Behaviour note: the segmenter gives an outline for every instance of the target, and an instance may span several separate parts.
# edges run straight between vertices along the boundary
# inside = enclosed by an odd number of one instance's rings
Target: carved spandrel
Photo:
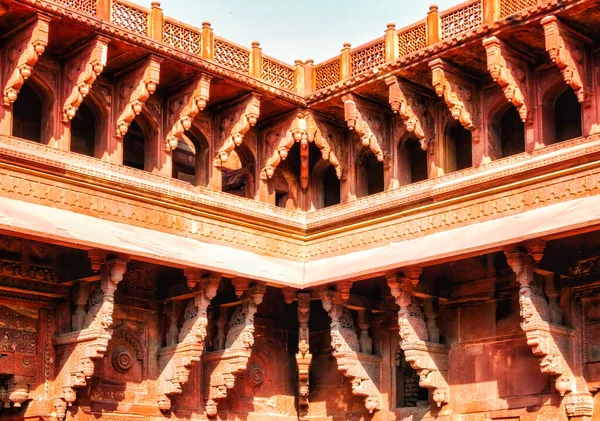
[[[136,116],[141,113],[145,103],[156,90],[159,82],[161,59],[154,56],[150,56],[144,61],[142,65],[125,76],[123,81],[120,86],[119,95],[119,109],[120,113],[117,119],[115,135],[117,138],[121,138],[128,132],[129,126]]]
[[[382,147],[383,141],[381,131],[382,122],[376,117],[358,104],[358,98],[351,94],[343,95],[342,99],[344,106],[345,119],[349,130],[356,132],[360,138],[363,146],[369,148],[376,157],[379,162],[384,162],[385,153]]]
[[[567,85],[571,87],[575,93],[580,103],[589,104],[591,88],[588,78],[586,44],[591,41],[571,29],[564,24],[554,15],[544,17],[541,21],[545,36],[545,46],[552,62],[555,63],[560,70]]]
[[[172,110],[171,121],[172,126],[167,135],[165,148],[167,152],[174,150],[177,146],[178,141],[183,135],[185,131],[190,129],[195,118],[198,114],[206,108],[210,93],[210,86],[212,77],[203,73],[201,76],[194,81],[195,88],[191,93],[184,95],[180,102],[174,105],[175,110]]]
[[[19,92],[25,81],[31,76],[33,69],[39,58],[43,54],[48,43],[48,39],[49,25],[51,18],[44,15],[37,15],[33,22],[28,26],[17,33],[4,47],[6,53],[5,58],[6,62],[2,65],[3,79],[3,107],[9,107],[16,101]]]
[[[528,85],[531,81],[528,78],[530,72],[529,68],[530,64],[521,58],[507,45],[496,37],[492,36],[483,40],[483,45],[486,50],[487,64],[488,70],[494,81],[501,87],[506,99],[516,107],[522,122],[531,121],[531,109]]]
[[[67,123],[72,120],[81,104],[90,91],[93,84],[106,65],[108,45],[109,40],[102,37],[96,37],[79,51],[76,55],[69,60],[65,67],[63,95],[64,101],[62,112],[62,122]]]

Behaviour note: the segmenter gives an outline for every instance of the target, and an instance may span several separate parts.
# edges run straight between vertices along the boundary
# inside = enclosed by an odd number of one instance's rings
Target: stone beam
[[[454,119],[459,121],[464,128],[472,132],[473,141],[477,143],[480,139],[480,109],[476,86],[460,73],[460,71],[442,59],[436,59],[428,63],[432,73],[432,80],[433,86],[438,97],[443,98],[448,107],[451,114]]]
[[[544,17],[541,21],[545,36],[545,46],[552,62],[555,63],[562,73],[565,81],[573,90],[577,96],[579,102],[589,105],[591,97],[591,86],[589,82],[586,47],[591,41],[585,37],[571,29],[564,24],[554,15]]]
[[[128,132],[129,126],[136,116],[142,112],[143,106],[152,94],[156,91],[160,76],[160,67],[162,60],[155,56],[150,56],[143,61],[142,65],[123,76],[123,81],[120,85],[118,100],[118,115],[115,134],[116,138],[121,138]]]
[[[253,93],[244,100],[228,111],[226,111],[224,117],[221,122],[220,133],[220,137],[222,144],[217,153],[214,163],[214,167],[221,167],[223,163],[227,161],[229,155],[236,147],[242,144],[244,136],[256,123],[260,114],[260,106],[261,94]]]
[[[435,135],[432,120],[428,112],[427,101],[413,90],[397,76],[389,76],[385,81],[389,88],[389,103],[394,114],[398,114],[401,118],[407,131],[414,134],[419,140],[423,150],[427,150],[430,143],[435,141]]]
[[[359,136],[363,146],[370,149],[380,162],[384,162],[385,153],[382,149],[383,140],[380,131],[374,127],[371,113],[361,106],[357,97],[352,94],[348,94],[341,97],[344,104],[345,118],[349,130],[356,132]]]
[[[259,284],[255,284],[246,291],[242,306],[235,310],[229,322],[229,330],[226,337],[224,349],[205,354],[203,358],[205,382],[209,387],[206,392],[206,400],[205,411],[207,416],[216,417],[218,402],[227,397],[227,390],[234,387],[236,375],[244,371],[249,360],[254,342],[254,317],[266,291],[266,286]]]
[[[95,361],[103,358],[112,335],[112,316],[114,308],[114,294],[118,284],[122,279],[127,267],[127,261],[122,258],[108,259],[102,266],[101,282],[91,292],[87,289],[79,290],[78,302],[87,296],[88,309],[83,322],[83,328],[69,333],[59,335],[54,338],[54,344],[56,348],[57,374],[54,384],[54,393],[56,397],[54,403],[55,410],[65,410],[76,401],[76,389],[86,386],[89,379],[94,375]],[[74,321],[82,317],[78,308],[74,315]],[[80,322],[75,322],[75,327]]]
[[[331,335],[332,354],[336,359],[339,369],[345,377],[349,379],[352,385],[352,394],[364,397],[366,409],[371,413],[381,409],[380,378],[379,374],[382,361],[382,357],[365,352],[360,352],[361,344],[357,336],[352,316],[349,310],[339,302],[334,292],[325,289],[318,292],[324,308],[328,313],[331,319],[330,329]]]
[[[506,44],[494,36],[483,39],[483,45],[486,51],[488,69],[493,79],[502,89],[507,100],[516,107],[520,117],[523,122],[532,121],[533,113],[533,106],[528,86],[532,83],[531,77],[530,64],[525,59]]]
[[[525,333],[528,345],[536,356],[540,358],[540,370],[554,379],[555,388],[563,398],[563,402],[568,418],[585,419],[590,420],[593,412],[594,402],[582,375],[578,375],[573,371],[574,365],[572,344],[574,340],[574,329],[551,323],[558,318],[551,314],[552,308],[549,304],[544,293],[544,286],[534,275],[534,268],[541,261],[545,244],[539,240],[526,243],[523,247],[514,246],[504,249],[508,264],[515,273],[519,286],[519,300],[520,314],[522,318],[521,327]],[[550,293],[555,293],[554,288]]]
[[[209,99],[211,81],[212,77],[206,74],[201,74],[193,83],[194,88],[192,92],[185,94],[181,100],[173,104],[174,109],[170,110],[170,124],[171,128],[167,135],[165,148],[167,152],[176,149],[178,141],[183,135],[185,130],[189,130],[195,118],[199,112],[204,110]]]
[[[193,366],[200,361],[203,354],[208,322],[207,310],[211,300],[216,296],[221,278],[217,276],[200,277],[200,269],[185,269],[185,275],[189,287],[199,291],[195,293],[185,309],[183,326],[176,336],[176,322],[179,317],[179,311],[173,311],[171,315],[171,323],[167,336],[167,347],[160,349],[158,353],[161,372],[159,380],[157,401],[160,411],[170,411],[172,396],[182,393],[182,386],[188,382]],[[172,343],[174,339],[178,339],[176,343]]]
[[[311,298],[310,293],[298,293],[298,304],[299,336],[298,351],[296,358],[298,373],[298,391],[299,421],[307,421],[309,402],[309,380],[310,368],[312,360],[312,356],[309,345],[309,331],[310,303]]]

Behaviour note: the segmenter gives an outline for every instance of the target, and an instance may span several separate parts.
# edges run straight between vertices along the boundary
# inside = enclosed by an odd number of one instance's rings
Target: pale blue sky
[[[400,28],[425,17],[431,3],[435,3],[443,10],[461,2],[457,0],[408,1],[401,0],[162,0],[162,5],[165,15],[173,17],[181,21],[200,27],[202,21],[209,20],[216,34],[235,42],[249,47],[253,40],[260,41],[263,53],[292,64],[295,59],[313,58],[317,63],[337,55],[344,42],[351,42],[353,46],[357,46],[383,35],[387,22],[393,22]]]

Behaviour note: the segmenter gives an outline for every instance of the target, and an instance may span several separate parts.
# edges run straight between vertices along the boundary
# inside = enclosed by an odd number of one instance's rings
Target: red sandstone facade
[[[164,16],[158,2],[149,9],[121,0],[6,0],[0,1],[0,342],[0,418],[53,420],[352,420],[441,419],[451,421],[600,420],[596,394],[600,385],[600,49],[600,4],[591,0],[474,0],[443,12],[432,6],[425,20],[398,30],[390,23],[383,37],[355,49],[346,44],[338,56],[317,65],[311,59],[288,65],[263,54],[258,42],[246,49],[216,35],[208,22],[197,28]]]

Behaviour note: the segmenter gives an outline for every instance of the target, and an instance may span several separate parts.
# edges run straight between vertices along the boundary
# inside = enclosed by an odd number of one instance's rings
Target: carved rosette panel
[[[267,288],[262,285],[254,285],[249,289],[241,307],[237,308],[232,315],[229,324],[229,329],[225,341],[225,348],[222,350],[206,353],[203,358],[205,365],[203,372],[205,379],[204,383],[207,387],[205,411],[207,416],[214,418],[217,414],[218,401],[227,398],[227,390],[234,388],[236,376],[246,370],[254,342],[254,316]]]
[[[207,311],[210,302],[216,295],[220,280],[220,277],[209,277],[201,280],[201,292],[196,293],[194,297],[188,304],[184,313],[184,323],[178,335],[178,343],[159,350],[159,365],[162,369],[159,381],[159,387],[158,406],[161,411],[168,411],[171,407],[171,396],[182,393],[182,387],[189,382],[192,367],[201,360],[207,331],[208,320]],[[186,272],[189,281],[191,276]]]
[[[556,16],[551,15],[543,18],[541,22],[544,29],[546,50],[549,54],[551,61],[556,64],[561,71],[565,81],[573,90],[577,96],[579,102],[583,103],[588,101],[590,97],[591,88],[588,81],[587,70],[587,62],[586,45],[590,41],[560,22]]]
[[[574,417],[590,419],[593,412],[594,401],[583,377],[575,374],[571,369],[573,354],[572,345],[574,338],[574,330],[567,327],[550,323],[551,311],[542,285],[534,276],[535,261],[541,261],[541,252],[537,253],[529,246],[529,254],[523,253],[518,248],[505,249],[508,263],[515,273],[520,286],[519,293],[519,300],[520,314],[522,318],[521,327],[526,334],[527,344],[535,355],[540,359],[540,369],[542,373],[552,376],[555,381],[555,387],[563,398],[563,402],[568,417]]]
[[[26,79],[31,76],[33,69],[39,58],[43,54],[48,43],[48,37],[50,17],[43,15],[37,15],[29,27],[19,31],[4,47],[5,55],[5,61],[2,67],[3,77],[3,106],[9,107],[16,101],[19,92]]]
[[[128,132],[129,126],[136,116],[141,113],[144,105],[151,95],[156,91],[160,76],[160,71],[161,59],[151,55],[143,64],[142,66],[126,75],[120,87],[119,100],[119,110],[122,110],[117,119],[115,136],[120,139]]]
[[[69,61],[65,74],[64,83],[64,102],[62,111],[63,113],[62,118],[65,123],[70,122],[75,115],[79,107],[90,91],[92,86],[96,79],[101,73],[106,65],[108,45],[108,39],[100,37],[96,37]]]
[[[118,258],[110,260],[103,265],[104,270],[99,283],[89,295],[88,306],[82,329],[54,337],[54,343],[57,349],[57,377],[54,383],[56,399],[64,401],[66,405],[56,402],[54,403],[61,408],[74,404],[76,398],[76,388],[84,387],[94,373],[95,365],[94,361],[103,358],[112,335],[113,314],[114,306],[114,295],[118,284],[122,279],[126,269],[126,260]]]
[[[195,88],[192,92],[184,96],[177,111],[172,112],[171,119],[175,121],[171,123],[171,128],[167,135],[165,148],[167,152],[174,150],[177,146],[178,141],[183,135],[185,131],[190,129],[195,118],[199,112],[205,109],[209,98],[210,90],[211,76],[202,73],[201,76],[194,81]]]
[[[323,306],[331,318],[330,331],[331,336],[332,354],[336,359],[340,372],[351,381],[353,395],[364,397],[366,409],[371,413],[377,410],[381,409],[380,378],[381,357],[361,352],[359,343],[351,312],[341,304],[335,303],[336,299],[330,291],[321,291],[320,294]]]
[[[221,122],[221,128],[220,137],[222,140],[222,144],[217,153],[214,163],[214,167],[221,167],[228,159],[230,154],[236,147],[242,144],[244,136],[256,123],[260,114],[260,104],[261,94],[253,93],[241,103],[233,107],[233,109],[226,113]]]
[[[348,128],[358,134],[361,140],[362,145],[370,149],[380,162],[383,162],[385,154],[381,147],[382,143],[382,136],[380,132],[381,126],[381,122],[375,121],[374,116],[362,108],[358,103],[358,99],[353,94],[349,94],[342,97],[344,104],[344,108],[345,118]]]
[[[515,53],[504,43],[495,36],[483,39],[483,45],[486,49],[487,63],[488,70],[494,80],[502,89],[506,99],[516,107],[520,117],[523,122],[527,121],[529,117],[529,111],[528,100],[526,97],[527,87],[528,63],[516,57]]]
[[[392,111],[400,116],[407,131],[414,134],[419,140],[423,150],[427,150],[431,142],[435,141],[435,136],[432,121],[427,109],[426,100],[412,90],[396,76],[389,76],[385,81],[389,88],[389,101]]]
[[[309,376],[312,359],[312,354],[310,353],[309,338],[309,328],[308,326],[310,314],[310,293],[298,293],[298,309],[299,331],[298,353],[296,355],[296,359],[298,371],[298,394],[299,420],[307,420],[309,401]]]
[[[438,97],[443,98],[448,107],[452,117],[459,122],[466,129],[473,132],[473,141],[479,141],[480,115],[476,89],[474,85],[458,75],[458,71],[441,59],[437,59],[428,63],[432,71],[432,83]]]

